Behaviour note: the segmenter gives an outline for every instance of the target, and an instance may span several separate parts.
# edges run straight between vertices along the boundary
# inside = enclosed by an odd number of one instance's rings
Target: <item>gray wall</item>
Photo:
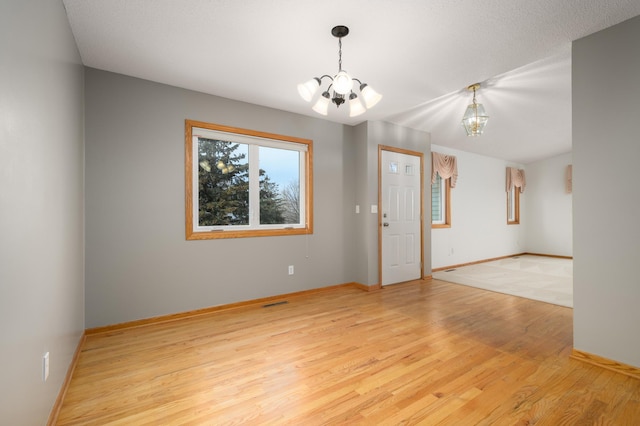
[[[351,206],[354,217],[354,225],[356,246],[360,248],[355,254],[355,281],[370,286],[378,284],[377,273],[377,257],[373,265],[369,251],[373,248],[377,238],[377,228],[372,223],[377,220],[377,215],[370,214],[370,204],[377,203],[377,193],[374,197],[370,195],[369,186],[373,184],[369,181],[367,172],[373,160],[368,158],[368,124],[364,122],[354,127],[352,133],[352,144],[354,145],[355,157],[353,164],[355,172],[355,197]],[[359,206],[360,213],[355,214],[355,205]],[[371,275],[370,270],[375,271],[375,274]]]
[[[87,68],[86,73],[86,324],[88,328],[350,282],[377,284],[377,216],[369,213],[371,204],[377,204],[377,149],[379,143],[429,153],[429,134],[385,123],[365,123],[355,128],[321,120],[203,94],[103,71]],[[269,237],[198,241],[186,241],[184,235],[184,122],[185,118],[311,139],[314,141],[314,235],[305,236]],[[425,273],[430,274],[430,232],[425,232]],[[287,275],[287,265],[295,265],[295,276]],[[355,214],[356,203],[360,205],[361,213]]]
[[[0,380],[0,423],[8,425],[36,425],[45,423],[63,382],[84,327],[83,272],[83,70],[61,1],[3,0],[0,4],[0,181]],[[50,375],[45,383],[42,379],[42,355],[50,351]]]
[[[379,122],[366,122],[354,127],[353,139],[356,149],[356,160],[354,164],[357,171],[356,178],[356,190],[355,201],[351,211],[355,211],[355,205],[359,205],[360,213],[356,215],[356,235],[359,250],[356,255],[356,278],[357,282],[370,286],[380,283],[378,265],[378,213],[371,213],[371,205],[378,206],[378,145],[390,146],[424,153],[424,211],[425,217],[429,218],[431,213],[430,206],[430,170],[431,166],[430,155],[431,146],[429,133],[417,130],[406,128],[391,123]],[[430,225],[426,222],[424,230],[424,275],[431,275],[431,240]]]
[[[424,162],[423,209],[424,216],[427,220],[424,225],[423,253],[424,267],[424,275],[431,275],[431,236],[430,227],[431,207],[431,186],[430,182],[431,166],[431,146],[430,133],[403,127],[391,123],[376,121],[378,122],[367,122],[367,172],[360,171],[366,178],[367,188],[366,192],[369,202],[365,209],[367,220],[366,225],[367,233],[370,237],[367,242],[369,284],[379,283],[378,270],[378,214],[370,214],[370,204],[376,204],[379,208],[378,191],[378,145],[383,145],[415,151],[423,153]]]
[[[640,115],[640,16],[574,42],[573,47],[573,158],[574,184],[573,201],[574,223],[574,348],[640,367],[640,343],[638,327],[640,323],[640,280],[638,272],[638,260],[640,256],[640,191],[637,186],[640,181],[638,122]]]
[[[354,232],[349,215],[354,195],[354,170],[344,161],[353,161],[353,145],[348,141],[350,130],[339,124],[212,96],[94,69],[86,69],[86,324],[88,328],[350,282],[354,281]],[[314,143],[314,234],[307,236],[265,237],[199,241],[185,241],[184,229],[184,122],[186,118],[311,139]],[[287,265],[295,265],[295,275],[287,275]]]

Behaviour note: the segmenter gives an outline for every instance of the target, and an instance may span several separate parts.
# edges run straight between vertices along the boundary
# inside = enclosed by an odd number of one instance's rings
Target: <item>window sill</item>
[[[296,235],[313,234],[313,230],[309,228],[291,228],[287,229],[252,230],[242,231],[219,231],[197,232],[191,232],[187,231],[186,236],[186,240],[199,240],[222,239],[239,238],[258,237],[279,236]]]
[[[451,228],[451,224],[433,224],[432,223],[431,228],[434,229]]]

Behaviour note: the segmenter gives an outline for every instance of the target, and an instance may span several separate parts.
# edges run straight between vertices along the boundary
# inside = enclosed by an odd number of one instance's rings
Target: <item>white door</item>
[[[381,212],[380,216],[382,224],[381,228],[381,285],[387,285],[421,278],[422,265],[421,210],[422,197],[421,192],[421,157],[382,149],[381,154]]]

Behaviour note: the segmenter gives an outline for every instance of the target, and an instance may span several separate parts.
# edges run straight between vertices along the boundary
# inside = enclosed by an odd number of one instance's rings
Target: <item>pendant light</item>
[[[325,74],[320,77],[315,77],[304,83],[300,83],[297,87],[300,95],[305,101],[311,102],[321,86],[323,79],[328,78],[331,82],[329,85],[321,94],[316,101],[312,108],[315,112],[327,116],[330,103],[334,104],[338,107],[347,101],[351,118],[362,114],[368,109],[373,107],[381,100],[382,96],[369,86],[358,79],[350,76],[347,71],[342,69],[342,38],[349,34],[349,28],[341,25],[335,27],[330,31],[334,37],[338,38],[339,52],[338,71],[333,77]],[[354,81],[358,83],[358,91],[361,97],[353,90]],[[360,97],[364,103],[363,106]]]
[[[468,91],[473,91],[473,101],[467,108],[462,119],[462,124],[466,130],[467,136],[476,136],[481,135],[488,121],[489,116],[486,113],[483,105],[476,102],[476,90],[480,88],[480,82],[467,87]]]

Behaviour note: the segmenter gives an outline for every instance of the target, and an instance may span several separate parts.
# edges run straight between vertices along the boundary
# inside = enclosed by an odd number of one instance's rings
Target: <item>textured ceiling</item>
[[[337,72],[337,40],[329,32],[334,25],[348,25],[351,33],[343,39],[343,68],[385,95],[379,104],[360,117],[350,118],[346,109],[331,107],[327,120],[353,125],[366,120],[384,120],[431,132],[432,143],[512,161],[527,163],[571,150],[571,81],[570,42],[640,14],[640,0],[488,0],[480,2],[476,0],[327,0],[323,1],[297,0],[63,0],[84,65],[91,67],[320,118],[297,94],[296,84],[312,77]],[[477,95],[491,117],[483,136],[468,139],[459,121],[472,95],[463,88],[478,81],[483,84]]]

